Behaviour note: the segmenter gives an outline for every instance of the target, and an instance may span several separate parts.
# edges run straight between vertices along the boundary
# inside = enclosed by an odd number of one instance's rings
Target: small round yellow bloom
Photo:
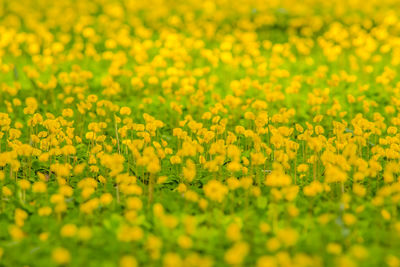
[[[281,243],[278,238],[274,237],[270,239],[269,239],[266,244],[267,249],[272,252],[277,250],[281,247]]]
[[[49,233],[48,232],[44,232],[39,235],[39,239],[42,241],[46,241],[48,239],[49,235]]]
[[[32,191],[36,193],[45,193],[47,191],[47,187],[46,183],[45,183],[42,181],[37,181],[39,182],[35,182],[32,187]]]
[[[70,262],[71,258],[70,254],[68,250],[64,248],[59,247],[52,250],[52,258],[54,262],[60,265],[67,264]]]
[[[19,187],[23,190],[25,190],[29,189],[31,185],[29,181],[24,179],[20,180],[18,182]]]
[[[382,209],[384,210],[381,210],[381,214],[383,218],[387,221],[391,219],[391,215],[386,209]]]
[[[355,215],[349,213],[345,213],[343,216],[343,222],[347,225],[349,226],[354,224],[357,220],[356,216],[353,216]]]
[[[224,199],[226,195],[228,192],[228,188],[218,180],[210,180],[203,188],[204,191],[206,196],[212,200],[221,203]]]
[[[124,256],[120,259],[120,261],[119,266],[122,267],[134,267],[138,266],[137,261],[135,258],[135,257],[128,255]]]
[[[45,206],[47,207],[43,207],[38,210],[38,215],[41,216],[49,216],[52,212],[52,211],[51,207]]]
[[[326,249],[328,253],[336,255],[340,255],[342,252],[342,246],[340,244],[334,243],[329,243],[326,248]]]
[[[179,235],[178,242],[179,246],[184,249],[188,249],[191,248],[193,243],[191,238],[185,235],[181,235],[180,237]]]
[[[113,198],[111,194],[109,193],[106,193],[102,194],[100,198],[100,202],[104,205],[108,205],[112,202]]]
[[[66,237],[71,237],[75,236],[77,232],[77,228],[76,225],[72,224],[67,224],[62,227],[60,232],[61,236]]]

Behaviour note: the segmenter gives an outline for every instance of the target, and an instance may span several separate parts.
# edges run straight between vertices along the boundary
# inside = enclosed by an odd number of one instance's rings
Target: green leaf
[[[257,208],[262,209],[266,209],[268,202],[267,198],[263,196],[261,196],[257,198]]]

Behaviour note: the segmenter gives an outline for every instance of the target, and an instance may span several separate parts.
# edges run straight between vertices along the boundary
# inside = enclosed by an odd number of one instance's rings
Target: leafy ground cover
[[[18,0],[0,2],[0,266],[167,266],[266,266],[400,266],[400,131],[400,84],[399,75],[400,53],[400,2],[389,0],[296,1],[292,0],[185,1],[149,0],[145,1],[117,0],[52,1]]]

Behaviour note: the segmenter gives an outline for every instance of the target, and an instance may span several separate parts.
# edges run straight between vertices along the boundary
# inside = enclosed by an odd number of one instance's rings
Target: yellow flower
[[[119,264],[120,267],[134,267],[138,266],[137,259],[136,261],[135,257],[128,255],[124,255],[126,256],[121,257]]]
[[[278,264],[276,258],[272,256],[261,256],[257,261],[257,267],[274,267],[278,266]]]
[[[266,177],[265,181],[265,185],[272,187],[278,187],[287,186],[291,184],[292,180],[290,176],[286,174],[281,170],[274,170]]]
[[[357,259],[361,259],[360,260],[364,259],[368,257],[368,252],[366,248],[365,248],[361,245],[355,244],[357,245],[353,245],[350,250],[352,255]]]
[[[385,220],[387,221],[391,219],[391,215],[386,209],[382,209],[381,212],[381,214],[384,219]]]
[[[177,190],[179,193],[183,193],[187,191],[187,187],[184,183],[180,183],[177,188]]]
[[[142,239],[144,234],[142,229],[140,227],[136,226],[131,227],[127,225],[124,225],[119,228],[117,237],[119,241],[126,242],[137,241]]]
[[[193,243],[191,238],[185,235],[181,235],[180,237],[179,235],[178,242],[179,246],[184,249],[188,249],[191,248]]]
[[[23,180],[19,180],[18,183],[19,187],[23,190],[26,190],[30,188],[31,186],[30,182],[28,180],[22,179]]]
[[[245,242],[236,242],[231,248],[227,250],[224,256],[225,262],[226,262],[231,265],[237,265],[242,264],[243,261],[249,252],[250,248],[248,244]]]
[[[22,227],[24,224],[25,219],[27,219],[28,215],[24,210],[17,208],[15,211],[14,220],[15,218],[15,224],[20,227]]]
[[[72,237],[76,235],[78,229],[77,229],[76,225],[72,224],[65,224],[61,229],[60,233],[62,237]]]
[[[170,252],[168,252],[164,254],[163,261],[163,267],[179,267],[183,266],[181,257],[176,253]]]
[[[317,195],[323,192],[324,190],[323,184],[322,184],[318,181],[313,181],[308,185],[303,188],[304,195],[312,197]]]
[[[342,248],[340,244],[334,243],[329,243],[326,248],[327,252],[331,254],[338,255],[340,255],[342,252]]]
[[[205,195],[210,199],[221,203],[224,199],[228,191],[227,187],[220,182],[216,180],[210,180],[203,188]]]
[[[22,229],[15,225],[11,225],[8,230],[9,230],[9,232],[13,240],[20,240],[24,238],[25,237],[25,233],[22,230]]]
[[[111,194],[109,193],[105,193],[101,195],[100,198],[100,202],[104,205],[108,205],[112,202],[113,198]]]
[[[72,117],[74,113],[72,109],[68,108],[69,109],[63,109],[62,112],[62,116],[65,117]]]
[[[69,251],[67,249],[60,247],[53,249],[52,254],[52,258],[54,262],[60,265],[68,264],[70,262],[71,258]]]
[[[36,193],[45,193],[47,190],[47,186],[44,182],[40,181],[36,182],[35,182],[32,187],[32,191]]]
[[[353,216],[355,215],[349,213],[345,213],[343,216],[343,222],[347,225],[349,226],[354,224],[357,220],[356,216]]]
[[[278,238],[274,237],[272,238],[271,238],[267,241],[266,246],[269,251],[273,252],[277,250],[281,247],[281,243]]]
[[[308,165],[306,164],[300,164],[299,166],[298,164],[297,170],[298,172],[303,173],[307,172],[308,170]]]
[[[2,188],[2,192],[3,196],[8,197],[12,195],[13,194],[11,190],[6,186],[3,186]]]
[[[365,196],[367,192],[365,188],[360,184],[358,184],[354,183],[353,186],[353,192],[357,195],[361,197]]]
[[[44,242],[45,241],[48,239],[49,235],[49,233],[48,232],[44,232],[39,235],[39,239]]]
[[[126,200],[126,207],[129,209],[136,210],[138,210],[142,209],[143,204],[140,198],[136,197],[131,197]]]
[[[234,241],[239,241],[241,238],[241,230],[239,225],[235,223],[233,223],[229,225],[226,231],[226,235],[229,240]]]
[[[171,157],[170,160],[171,164],[180,164],[182,161],[180,157],[175,155]]]
[[[131,109],[128,107],[121,107],[120,112],[121,115],[130,115],[131,113]]]
[[[284,228],[286,229],[281,229],[277,231],[277,236],[280,241],[286,246],[289,247],[289,246],[293,246],[296,244],[299,237],[299,235],[297,231],[291,228]]]
[[[168,178],[167,176],[160,176],[159,178],[158,176],[157,183],[158,184],[162,184],[166,182]]]
[[[228,181],[226,181],[228,186],[230,190],[234,190],[238,188],[240,188],[241,184],[241,183],[238,179],[234,177],[231,177],[226,180]]]
[[[186,165],[187,166],[183,167],[183,177],[189,182],[190,182],[195,178],[196,174],[196,167],[193,161],[189,159],[187,160],[186,161]]]
[[[46,206],[47,207],[43,207],[38,210],[39,217],[40,216],[48,216],[52,213],[52,209],[50,207]]]
[[[261,222],[259,226],[261,232],[264,233],[269,233],[271,230],[271,226],[268,224],[264,222]]]

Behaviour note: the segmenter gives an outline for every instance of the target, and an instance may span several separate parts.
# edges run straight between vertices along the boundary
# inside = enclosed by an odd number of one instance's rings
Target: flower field
[[[170,267],[253,266],[262,267],[317,266],[400,266],[400,0],[304,0],[203,0],[63,0],[0,0],[0,267],[46,267],[58,266],[113,267],[156,266]]]

